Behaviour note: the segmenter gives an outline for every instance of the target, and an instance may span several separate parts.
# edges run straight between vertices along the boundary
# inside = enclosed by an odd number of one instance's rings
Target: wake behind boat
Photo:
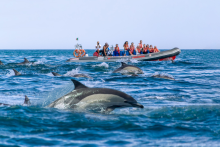
[[[67,62],[116,62],[129,60],[134,59],[140,61],[167,61],[171,60],[171,61],[175,60],[176,56],[180,54],[181,52],[182,51],[178,48],[172,48],[174,49],[159,52],[146,54],[133,55],[127,56],[104,56],[106,57],[101,56],[97,57],[98,56],[85,57],[71,58],[66,61]]]

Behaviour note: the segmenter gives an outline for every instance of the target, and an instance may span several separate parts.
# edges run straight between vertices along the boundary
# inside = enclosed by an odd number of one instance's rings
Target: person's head
[[[108,46],[108,43],[106,41],[105,46]]]
[[[97,44],[99,44],[99,41],[97,41]]]
[[[116,47],[118,47],[118,44],[116,44]]]
[[[140,44],[142,44],[142,40],[140,40]]]
[[[147,44],[147,47],[149,47],[149,44]]]
[[[154,46],[154,49],[157,49],[157,46]]]
[[[152,47],[152,45],[149,46]]]
[[[143,47],[146,47],[145,43],[144,45],[143,43]]]

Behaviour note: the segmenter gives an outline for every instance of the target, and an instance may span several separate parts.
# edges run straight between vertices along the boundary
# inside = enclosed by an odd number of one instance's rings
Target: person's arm
[[[104,53],[106,57],[106,47],[104,47]]]

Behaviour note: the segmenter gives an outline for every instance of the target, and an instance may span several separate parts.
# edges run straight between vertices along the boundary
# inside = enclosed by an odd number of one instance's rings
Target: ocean
[[[116,74],[112,74],[113,71],[121,66],[121,62],[107,63],[72,63],[64,62],[68,59],[73,57],[73,50],[0,50],[0,60],[6,65],[0,65],[0,103],[10,104],[10,106],[0,106],[0,146],[95,146],[203,146],[220,146],[220,50],[192,50],[181,50],[174,63],[170,61],[139,61],[133,60],[127,64],[136,65],[143,70],[144,74],[135,77],[127,75]],[[73,78],[90,87],[101,87],[115,89],[128,94],[135,98],[140,104],[144,105],[144,109],[136,108],[130,108],[116,109],[109,114],[86,112],[78,112],[45,107],[55,100],[73,90],[74,86],[71,81],[72,78],[67,76],[79,73],[87,74],[94,79],[80,78]],[[25,94],[30,98],[31,106],[22,106]],[[171,80],[151,77],[160,74],[175,78],[175,80]],[[24,58],[35,63],[26,65],[16,65],[15,63],[23,62]],[[51,72],[56,72],[66,76],[60,77],[54,77]],[[13,67],[23,75],[18,76],[14,76]],[[86,50],[90,57],[95,50]]]

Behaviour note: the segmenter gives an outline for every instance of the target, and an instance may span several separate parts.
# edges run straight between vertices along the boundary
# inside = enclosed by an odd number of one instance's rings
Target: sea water
[[[72,63],[64,62],[68,59],[73,57],[72,50],[0,50],[0,60],[6,65],[0,65],[0,103],[12,104],[9,106],[0,106],[0,146],[197,146],[220,146],[220,50],[182,50],[180,55],[176,59],[174,63],[170,61],[159,62],[155,61],[149,62],[133,60],[127,64],[138,66],[145,73],[136,77],[125,75],[111,73],[122,65],[120,62],[108,63]],[[72,77],[54,77],[50,72],[55,72],[67,76],[79,73],[87,74],[94,79],[81,78],[77,79],[88,87],[102,87],[115,89],[127,93],[136,99],[140,104],[144,105],[144,109],[132,108],[116,109],[109,114],[82,112],[76,112],[69,110],[62,110],[46,107],[51,102],[73,90],[74,86],[71,81]],[[171,80],[151,77],[156,74],[163,74],[174,78],[176,80]],[[24,57],[35,63],[24,65],[16,65],[15,63],[23,62]],[[24,98],[26,94],[31,101],[31,106],[23,106]],[[14,76],[13,68],[20,72],[22,76]],[[90,57],[93,54],[94,50],[86,50]]]

